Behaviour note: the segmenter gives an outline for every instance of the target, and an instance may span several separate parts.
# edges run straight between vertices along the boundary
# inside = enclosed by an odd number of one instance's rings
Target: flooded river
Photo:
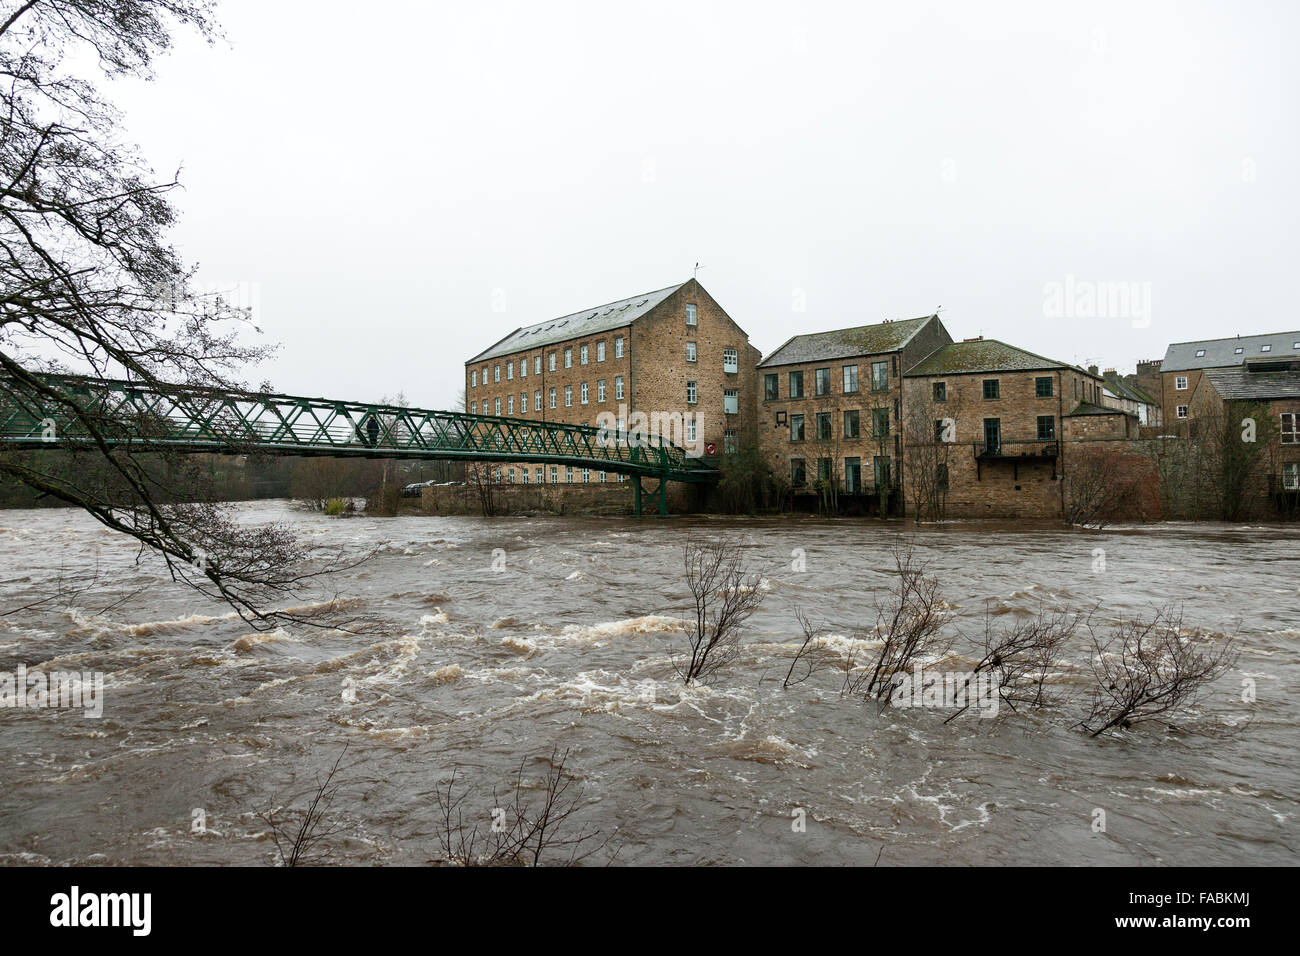
[[[374,559],[332,580],[333,597],[358,618],[359,634],[291,627],[260,634],[222,608],[167,580],[158,563],[77,511],[0,511],[0,668],[103,672],[103,717],[68,709],[0,709],[0,863],[271,864],[278,858],[258,812],[302,802],[343,751],[330,849],[340,863],[420,865],[438,855],[436,786],[453,770],[483,793],[466,804],[489,825],[492,787],[506,791],[521,760],[534,778],[553,747],[569,750],[568,769],[582,782],[584,807],[572,819],[598,831],[619,864],[1297,864],[1300,631],[1300,528],[1177,524],[1082,532],[967,523],[920,531],[901,523],[805,519],[331,518],[267,501],[240,506],[246,521],[289,521],[323,547],[380,548]],[[783,690],[801,608],[842,635],[869,621],[872,596],[892,582],[890,548],[910,540],[939,580],[962,633],[979,634],[986,609],[1009,621],[1048,605],[1098,606],[1102,620],[1133,618],[1172,600],[1205,640],[1240,635],[1240,659],[1174,731],[1152,724],[1096,741],[1069,727],[1070,709],[989,720],[937,710],[874,710],[840,696],[841,674],[830,670]],[[683,582],[682,545],[693,530],[740,542],[765,594],[740,659],[714,686],[681,689],[668,658],[691,604]],[[1078,640],[1061,681],[1082,683],[1085,644]],[[46,601],[57,582],[90,589]],[[1258,701],[1242,703],[1243,682],[1253,682]]]

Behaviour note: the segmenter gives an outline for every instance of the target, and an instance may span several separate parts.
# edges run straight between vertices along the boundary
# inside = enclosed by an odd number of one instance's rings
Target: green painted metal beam
[[[718,471],[676,445],[655,439],[638,444],[591,426],[284,395],[177,386],[156,388],[132,382],[64,376],[41,376],[42,390],[0,375],[0,448],[46,449],[87,447],[93,440],[78,411],[90,418],[109,446],[139,453],[167,450],[198,453],[258,454],[558,464],[661,479],[659,509],[666,512],[666,481],[712,482]],[[642,488],[637,484],[638,514]]]

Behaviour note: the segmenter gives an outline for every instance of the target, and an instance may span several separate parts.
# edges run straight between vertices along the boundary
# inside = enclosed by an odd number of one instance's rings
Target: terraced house
[[[1161,383],[1161,401],[1164,427],[1172,429],[1191,416],[1193,395],[1205,370],[1241,367],[1245,361],[1287,360],[1300,357],[1300,331],[1291,331],[1169,344],[1166,354],[1159,367]]]
[[[817,496],[822,506],[839,510],[851,503],[859,510],[893,514],[903,510],[901,463],[903,459],[902,416],[902,372],[952,339],[936,314],[791,337],[758,365],[758,446],[776,475],[789,483],[797,499]]]
[[[758,354],[745,333],[695,279],[516,329],[465,363],[465,407],[472,414],[594,425],[613,420],[622,428],[634,427],[637,412],[680,423],[680,433],[661,437],[710,456],[733,452],[754,427],[752,396]],[[520,463],[500,468],[500,479],[503,484],[613,482],[616,476],[588,470]]]
[[[1115,417],[1127,429],[1128,412],[1103,406],[1104,381],[1096,372],[1053,360],[998,341],[981,337],[943,345],[906,371],[903,397],[907,417],[904,425],[909,501],[925,517],[1055,517],[1063,514],[1062,439],[1068,418],[1092,416],[1113,430]]]

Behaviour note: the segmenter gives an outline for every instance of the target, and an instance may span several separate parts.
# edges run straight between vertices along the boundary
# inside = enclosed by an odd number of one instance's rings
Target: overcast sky
[[[402,390],[414,404],[449,408],[462,386],[463,361],[517,327],[685,280],[700,261],[699,279],[766,354],[792,334],[927,314],[937,309],[955,339],[985,334],[1058,359],[1131,369],[1137,359],[1161,357],[1170,341],[1300,328],[1292,306],[1298,255],[1297,3],[1232,3],[945,4],[453,3],[225,0],[220,9],[229,43],[211,48],[187,39],[162,63],[155,83],[115,86],[128,129],[161,174],[182,166],[178,244],[210,283],[255,283],[264,335],[283,346],[277,359],[245,376],[285,391],[369,401]],[[1136,283],[1128,313],[1087,305],[1088,283]]]

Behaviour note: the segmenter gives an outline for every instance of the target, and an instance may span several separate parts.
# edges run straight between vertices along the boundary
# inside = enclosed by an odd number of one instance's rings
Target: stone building
[[[1205,370],[1215,368],[1221,369],[1238,367],[1248,360],[1290,359],[1300,357],[1300,332],[1292,331],[1170,344],[1160,367],[1163,426],[1171,430],[1189,418],[1193,395]]]
[[[636,430],[639,413],[643,412],[653,434],[705,457],[724,455],[753,436],[754,367],[760,356],[745,333],[695,278],[682,283],[586,309],[512,331],[465,363],[465,408],[469,413]],[[563,466],[520,463],[500,467],[501,483],[616,483],[617,475]]]
[[[952,339],[936,314],[922,317],[793,336],[758,364],[756,387],[758,448],[778,479],[789,484],[795,497],[832,496],[839,508],[847,504],[839,498],[857,499],[859,509],[883,513],[900,512],[903,451],[902,422],[902,372]]]
[[[1061,461],[1066,418],[1086,415],[1091,406],[1110,418],[1102,404],[1103,380],[1098,374],[983,337],[944,345],[907,370],[904,380],[906,468],[908,504],[924,517],[1060,517],[1064,510]]]

